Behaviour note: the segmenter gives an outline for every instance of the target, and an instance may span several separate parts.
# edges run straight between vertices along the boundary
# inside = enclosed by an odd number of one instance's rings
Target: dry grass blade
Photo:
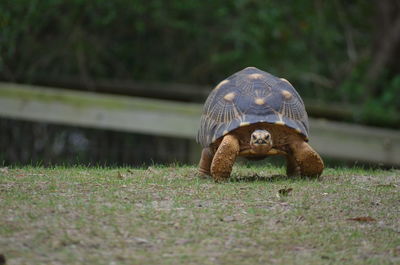
[[[291,188],[283,188],[285,189],[280,189],[278,192],[279,195],[283,196],[287,196],[291,193],[293,189]]]
[[[236,220],[235,217],[231,216],[226,216],[220,219],[220,220],[224,222],[232,222]]]
[[[374,222],[377,220],[373,218],[368,216],[363,216],[365,217],[358,217],[345,219],[351,221],[366,222]]]

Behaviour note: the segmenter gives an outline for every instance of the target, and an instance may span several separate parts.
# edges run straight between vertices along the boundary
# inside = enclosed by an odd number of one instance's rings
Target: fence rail
[[[9,83],[0,83],[0,117],[16,119],[69,125],[149,134],[156,135],[179,137],[194,140],[198,127],[202,104],[176,102],[167,100],[100,94],[86,92],[47,88]],[[400,131],[330,121],[310,118],[311,136],[311,143],[323,156],[341,159],[378,163],[389,165],[400,166]],[[193,161],[198,158],[198,153],[191,155]]]
[[[37,79],[35,84],[40,86],[42,85],[52,87],[88,91],[111,94],[115,94],[139,97],[164,99],[177,101],[194,102],[200,103],[204,102],[212,88],[211,86],[176,83],[148,82],[144,82],[129,80],[112,80],[106,79],[86,80],[81,80],[75,77],[62,76],[54,77],[40,75]],[[337,120],[352,120],[355,112],[360,110],[356,107],[351,105],[335,103],[331,104],[308,98],[302,98],[306,103],[307,112],[313,116],[322,117]]]

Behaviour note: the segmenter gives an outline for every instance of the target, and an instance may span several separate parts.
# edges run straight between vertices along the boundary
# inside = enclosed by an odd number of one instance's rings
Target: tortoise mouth
[[[255,143],[251,143],[250,146],[253,151],[257,153],[268,153],[268,152],[272,147],[272,143],[268,142],[266,142],[261,144]]]
[[[260,145],[267,144],[267,140],[262,139],[258,139],[254,141],[253,140],[253,145]]]

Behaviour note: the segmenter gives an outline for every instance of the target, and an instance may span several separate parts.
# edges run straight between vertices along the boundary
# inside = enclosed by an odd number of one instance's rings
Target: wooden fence
[[[93,128],[98,128],[165,136],[171,136],[194,140],[198,129],[202,105],[194,103],[187,103],[165,100],[100,94],[95,93],[48,88],[8,83],[0,83],[0,117],[15,119],[61,124]],[[387,165],[400,166],[400,131],[330,121],[310,118],[311,143],[322,156],[339,159],[383,164]],[[199,156],[200,147],[193,142],[193,146],[189,161],[196,162]]]

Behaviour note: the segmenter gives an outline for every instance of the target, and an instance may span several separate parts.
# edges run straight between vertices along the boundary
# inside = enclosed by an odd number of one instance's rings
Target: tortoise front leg
[[[317,152],[307,143],[300,139],[295,141],[290,144],[291,153],[287,159],[288,164],[287,169],[288,176],[293,175],[298,175],[308,177],[319,177],[324,169],[324,164],[321,158]]]
[[[205,148],[203,148],[200,161],[199,164],[199,171],[200,175],[206,175],[211,176],[211,174],[210,170],[213,157],[212,153],[209,147]]]
[[[230,177],[230,173],[231,173],[233,165],[240,150],[239,140],[235,136],[231,135],[226,135],[223,139],[216,152],[212,161],[211,168],[211,174],[215,181],[219,181],[224,180]]]
[[[296,161],[294,156],[292,154],[288,154],[287,156],[286,154],[286,173],[288,177],[296,176],[300,176],[301,174],[300,168]]]

